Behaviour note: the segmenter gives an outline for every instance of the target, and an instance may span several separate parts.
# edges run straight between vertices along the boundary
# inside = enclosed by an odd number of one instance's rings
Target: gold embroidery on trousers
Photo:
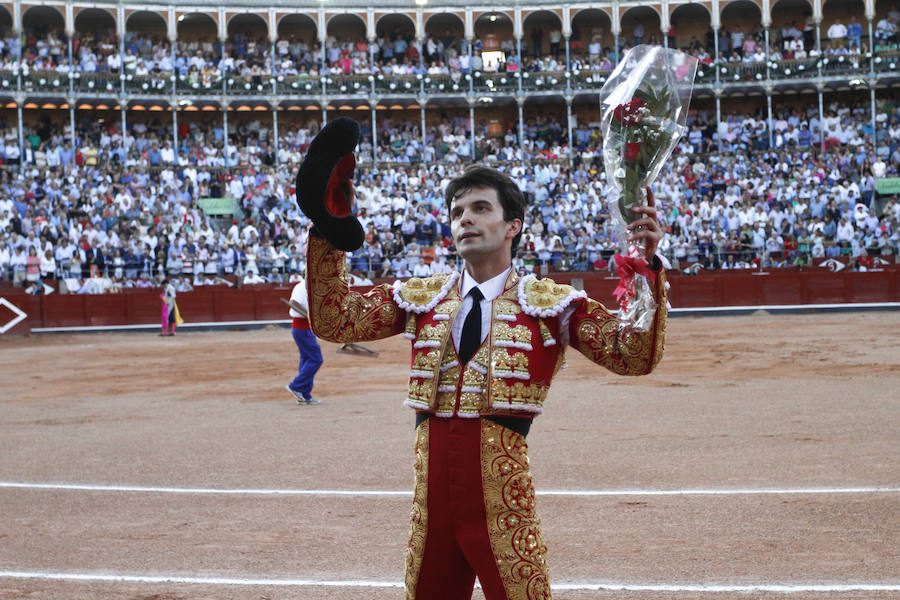
[[[551,594],[547,566],[545,560],[546,549],[539,519],[536,513],[534,489],[529,467],[526,441],[521,435],[487,420],[482,420],[482,477],[488,530],[493,552],[507,596],[519,600],[551,600]]]
[[[427,529],[427,492],[429,445],[429,421],[425,420],[416,430],[415,462],[414,466],[415,476],[415,484],[413,502],[410,517],[410,527],[408,543],[406,554],[406,572],[405,583],[407,600],[414,600],[419,573],[424,552]]]

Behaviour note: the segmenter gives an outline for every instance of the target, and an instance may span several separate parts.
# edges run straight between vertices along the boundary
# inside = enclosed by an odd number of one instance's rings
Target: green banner
[[[198,203],[202,210],[208,215],[230,215],[234,213],[234,203],[232,198],[201,198]]]
[[[881,178],[876,181],[876,190],[878,194],[883,194],[887,195],[900,194],[900,177],[889,177],[887,178]]]

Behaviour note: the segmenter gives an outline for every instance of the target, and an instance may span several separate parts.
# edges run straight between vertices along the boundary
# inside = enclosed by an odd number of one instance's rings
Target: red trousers
[[[525,437],[486,419],[431,417],[418,426],[416,440],[416,480],[406,567],[406,600],[467,600],[471,598],[476,575],[488,600],[550,600],[551,594],[544,556],[546,548],[535,508],[533,481],[529,469]]]

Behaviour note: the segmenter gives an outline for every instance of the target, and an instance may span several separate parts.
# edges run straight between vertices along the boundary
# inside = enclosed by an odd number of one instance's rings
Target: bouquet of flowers
[[[636,330],[645,331],[650,329],[657,306],[647,280],[655,278],[655,273],[649,269],[643,244],[627,242],[627,225],[642,216],[631,211],[635,206],[646,206],[648,189],[686,130],[685,122],[698,60],[680,51],[656,46],[640,45],[628,51],[610,76],[600,93],[602,114],[601,123],[603,138],[602,152],[609,186],[609,208],[614,239],[622,250],[615,258],[621,281],[615,292],[621,307],[619,318],[621,327],[630,326]]]

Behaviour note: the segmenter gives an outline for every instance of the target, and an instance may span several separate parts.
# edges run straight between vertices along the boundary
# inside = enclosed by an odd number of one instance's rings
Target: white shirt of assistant
[[[306,310],[307,314],[309,310],[305,280],[301,279],[294,287],[291,294],[291,300],[296,302]],[[307,315],[302,314],[290,307],[289,314],[292,318],[306,318]]]

